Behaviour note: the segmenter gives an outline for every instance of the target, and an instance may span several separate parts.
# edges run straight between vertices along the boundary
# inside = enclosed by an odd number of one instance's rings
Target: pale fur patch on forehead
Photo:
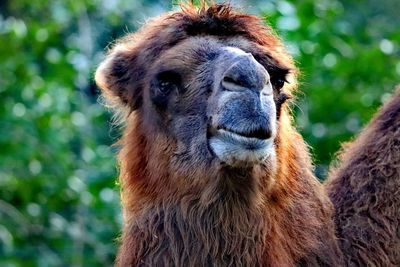
[[[233,54],[238,56],[247,55],[248,53],[239,48],[230,46],[227,46],[222,49],[226,51],[227,51]]]

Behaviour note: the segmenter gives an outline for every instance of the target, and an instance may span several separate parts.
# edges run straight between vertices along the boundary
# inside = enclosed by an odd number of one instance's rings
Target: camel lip
[[[215,128],[217,133],[227,134],[229,133],[240,138],[246,138],[250,140],[254,139],[261,140],[268,140],[272,138],[271,133],[264,129],[260,128],[245,132],[243,131],[234,130],[230,128],[223,126],[219,126]]]
[[[257,164],[263,161],[274,152],[274,138],[266,139],[260,139],[252,137],[246,137],[233,132],[222,129],[215,130],[209,135],[208,144],[212,152],[220,161],[232,166],[245,166]]]
[[[233,138],[237,139],[241,139],[251,141],[255,141],[262,140],[264,139],[249,136],[245,135],[245,134],[230,130],[224,129],[220,128],[222,129],[218,129],[217,132],[222,135],[228,135]]]
[[[258,150],[266,148],[271,146],[272,140],[274,138],[263,139],[256,137],[250,137],[237,132],[230,130],[226,130],[228,129],[220,127],[213,131],[212,132],[210,137],[214,139],[218,139],[225,143],[234,145],[239,146],[244,150]]]

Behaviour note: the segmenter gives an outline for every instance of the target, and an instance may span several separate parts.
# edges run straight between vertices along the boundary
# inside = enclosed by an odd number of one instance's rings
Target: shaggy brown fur
[[[226,5],[214,5],[197,10],[191,6],[184,6],[182,11],[168,13],[149,22],[137,33],[128,35],[114,46],[96,73],[96,81],[108,102],[120,111],[124,110],[125,131],[120,144],[122,148],[119,154],[121,192],[124,216],[124,229],[117,262],[119,266],[343,266],[334,230],[332,205],[322,186],[313,175],[307,147],[301,137],[292,126],[289,108],[284,102],[294,89],[296,71],[292,60],[275,34],[256,17],[238,13]],[[251,54],[269,73],[272,81],[283,75],[291,82],[280,90],[275,88],[273,95],[276,108],[277,128],[273,153],[261,163],[249,166],[232,167],[218,161],[207,146],[209,119],[208,113],[218,96],[212,93],[212,66],[198,69],[214,59],[212,52],[223,46],[236,47]],[[384,208],[377,202],[381,195],[362,200],[361,194],[375,184],[371,177],[398,176],[398,165],[384,165],[394,159],[399,140],[397,108],[397,130],[387,122],[374,122],[379,127],[387,125],[387,129],[377,130],[379,135],[388,134],[381,146],[388,147],[384,162],[378,162],[378,146],[368,141],[372,149],[354,149],[355,159],[360,159],[352,165],[362,167],[362,155],[372,151],[366,164],[378,166],[375,170],[371,167],[364,184],[357,179],[355,187],[361,189],[356,200],[347,195],[347,190],[353,190],[351,179],[336,180],[329,188],[333,193],[337,183],[344,184],[332,196],[340,211],[337,216],[340,237],[359,236],[355,230],[352,235],[343,230],[348,229],[340,216],[351,213],[351,209],[341,206],[339,195],[351,198],[350,202],[360,203],[360,207],[372,202],[371,209]],[[176,70],[182,75],[173,82],[185,84],[169,95],[154,89],[154,78],[160,69],[168,67]],[[365,225],[369,222],[379,224],[387,232],[370,233],[385,246],[395,245],[393,224],[388,225],[385,213],[373,212],[383,217],[370,216],[365,222],[354,216],[356,225]],[[396,196],[396,181],[385,184],[391,196]],[[383,197],[389,207],[397,206],[400,201]],[[389,212],[390,219],[399,218],[393,207]],[[365,134],[362,140],[372,138],[375,128]],[[387,256],[394,265],[397,254],[393,253]],[[343,249],[354,249],[358,243],[351,247],[342,241]],[[384,237],[392,238],[393,242],[385,244]]]
[[[385,104],[357,139],[351,144],[345,147],[340,159],[340,167],[331,172],[327,185],[327,189],[336,209],[335,221],[341,248],[344,253],[347,266],[400,266],[400,87],[392,99]]]

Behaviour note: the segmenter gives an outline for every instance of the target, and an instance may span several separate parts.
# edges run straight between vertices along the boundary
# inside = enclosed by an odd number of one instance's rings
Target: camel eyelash
[[[178,72],[174,71],[162,71],[157,75],[157,79],[161,82],[167,82],[176,83],[176,84],[180,83],[181,79],[180,75]]]
[[[287,78],[271,78],[271,82],[275,90],[281,90],[286,82],[287,83],[288,83],[286,79]]]

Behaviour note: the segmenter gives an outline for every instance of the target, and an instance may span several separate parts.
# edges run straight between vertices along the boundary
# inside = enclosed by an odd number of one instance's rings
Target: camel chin
[[[253,165],[264,161],[269,156],[274,153],[274,142],[273,138],[265,139],[261,139],[253,137],[246,137],[230,131],[219,129],[209,140],[210,148],[219,160],[231,166],[244,166]]]

